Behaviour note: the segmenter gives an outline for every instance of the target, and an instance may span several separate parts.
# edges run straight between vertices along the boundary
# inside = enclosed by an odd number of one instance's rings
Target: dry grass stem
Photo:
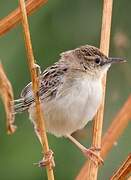
[[[108,56],[109,48],[110,36],[111,22],[112,12],[112,8],[113,0],[104,0],[102,23],[101,36],[100,46],[100,50],[106,55]],[[103,79],[103,96],[101,105],[94,119],[93,135],[93,139],[92,146],[98,148],[102,147],[101,146],[101,142],[102,128],[103,123],[104,105],[105,98],[106,80],[106,74]],[[89,158],[89,164],[87,174],[88,180],[95,180],[97,179],[98,169],[98,162],[97,165],[91,160]],[[96,151],[97,154],[100,155],[100,152]]]
[[[100,154],[102,158],[105,158],[107,154],[119,137],[123,132],[126,127],[127,127],[129,122],[130,122],[131,117],[131,113],[130,109],[131,105],[131,96],[129,96],[129,97],[122,107],[120,111],[118,112],[116,116],[113,120],[110,126],[105,134],[102,139],[102,146]],[[89,163],[88,161],[87,161],[82,168],[76,179],[79,180],[86,180],[87,178],[87,171]]]
[[[42,144],[43,152],[44,153],[48,153],[49,151],[49,147],[46,132],[44,120],[42,110],[41,112],[40,99],[38,94],[39,88],[39,81],[38,74],[33,53],[33,49],[32,48],[30,35],[28,22],[27,18],[26,7],[25,9],[25,4],[24,0],[19,0],[21,12],[22,14],[22,22],[25,38],[25,42],[27,53],[28,59],[28,63],[30,71],[31,76],[32,84],[35,100],[36,106],[35,105],[36,111],[36,123],[40,138]],[[48,177],[49,180],[54,180],[53,170],[50,162],[49,164],[46,168]]]
[[[126,179],[129,174],[130,172],[131,174],[131,154],[129,154],[127,158],[123,163],[121,166],[114,174],[111,178],[110,180],[119,180],[117,179],[122,180]]]
[[[14,27],[15,27],[16,24],[20,22],[21,19],[20,8],[18,8],[16,9],[7,16],[1,20],[0,21],[0,36],[4,34]],[[27,14],[29,15],[43,5],[48,1],[46,0],[27,0],[26,2],[26,6]]]
[[[16,128],[16,126],[14,124],[14,118],[13,111],[12,107],[13,107],[11,103],[13,102],[13,93],[11,84],[6,76],[6,75],[3,68],[2,64],[0,62],[0,94],[2,98],[4,105],[6,114],[6,118],[7,130],[8,134],[11,134],[15,132]]]
[[[131,96],[129,96],[129,97],[122,107],[118,114],[116,116],[113,120],[111,125],[110,126],[110,127],[106,132],[103,138],[102,139],[102,143],[101,156],[104,158],[115,142],[120,136],[124,130],[128,125],[129,122],[131,118]]]

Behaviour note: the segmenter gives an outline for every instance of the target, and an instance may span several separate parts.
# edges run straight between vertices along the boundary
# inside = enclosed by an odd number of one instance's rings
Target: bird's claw
[[[104,164],[103,160],[100,155],[99,155],[94,151],[100,151],[101,149],[102,148],[98,148],[92,147],[88,149],[87,148],[83,149],[83,152],[85,156],[90,158],[96,165],[99,164],[97,165]]]
[[[49,165],[50,165],[50,168],[54,168],[55,166],[54,158],[53,154],[54,154],[52,150],[50,150],[46,153],[45,154],[45,155],[43,159],[37,163],[34,164],[39,166],[37,167],[45,167]]]

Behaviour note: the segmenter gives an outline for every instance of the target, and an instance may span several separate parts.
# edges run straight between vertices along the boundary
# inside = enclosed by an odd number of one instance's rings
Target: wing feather
[[[64,84],[63,83],[64,78],[63,77],[67,71],[68,70],[67,66],[64,65],[59,63],[55,63],[54,65],[46,69],[40,76],[40,86],[39,95],[42,101],[43,100],[50,100],[55,97],[60,85]],[[25,99],[24,100],[24,104],[28,106],[30,106],[34,101],[34,96],[32,90],[32,83],[30,83],[22,90],[21,94],[21,98]]]

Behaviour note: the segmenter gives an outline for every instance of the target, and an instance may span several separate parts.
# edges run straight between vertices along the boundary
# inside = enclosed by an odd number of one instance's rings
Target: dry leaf
[[[16,128],[16,126],[14,124],[14,119],[13,106],[12,101],[13,103],[13,93],[11,84],[5,74],[2,64],[0,62],[0,94],[2,98],[4,104],[6,115],[6,120],[7,130],[8,134],[11,134],[15,132]]]

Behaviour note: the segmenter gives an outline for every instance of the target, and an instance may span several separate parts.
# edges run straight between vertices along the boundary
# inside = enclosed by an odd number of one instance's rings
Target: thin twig
[[[10,134],[14,133],[16,129],[16,126],[14,124],[14,119],[13,108],[12,110],[13,106],[12,104],[13,100],[13,93],[11,84],[6,76],[6,75],[3,68],[2,64],[0,62],[0,94],[2,98],[4,104],[6,115],[6,119],[7,133]]]
[[[119,180],[117,179],[122,180],[126,179],[127,175],[129,175],[130,172],[131,174],[131,154],[129,154],[127,158],[120,167],[114,174],[111,178],[110,180]]]
[[[21,12],[22,14],[22,22],[25,38],[25,42],[27,53],[28,59],[28,63],[31,76],[32,84],[35,99],[36,107],[35,105],[36,111],[36,123],[37,127],[41,140],[41,142],[44,154],[49,152],[49,148],[48,141],[46,133],[45,125],[42,110],[41,112],[40,99],[38,94],[39,90],[39,78],[38,78],[36,66],[31,43],[31,39],[29,30],[29,26],[27,18],[26,7],[25,9],[25,4],[24,0],[19,0]],[[50,162],[49,165],[46,167],[48,179],[50,180],[54,180],[53,169],[52,170],[52,165]]]
[[[16,9],[7,16],[1,20],[0,21],[0,36],[1,36],[10,30],[14,27],[15,27],[17,23],[19,23],[21,19],[20,8],[18,8]],[[47,0],[27,0],[26,3],[27,16],[28,15],[29,15],[37,9],[41,7],[42,5],[46,4]]]
[[[123,132],[128,125],[129,121],[130,123],[131,115],[131,109],[130,111],[131,103],[131,96],[129,96],[127,100],[124,104],[119,112],[118,112],[116,116],[113,120],[110,126],[105,134],[102,139],[102,146],[100,154],[102,158],[105,158],[108,153],[111,149],[113,145],[117,140]],[[82,168],[78,175],[76,179],[79,180],[86,180],[87,178],[87,173],[89,162],[87,161]]]
[[[104,0],[103,12],[102,25],[101,34],[100,49],[104,54],[108,56],[109,48],[110,36],[111,22],[112,12],[112,8],[113,0]],[[105,98],[106,80],[106,74],[103,79],[103,96],[101,105],[94,119],[93,137],[92,147],[100,148],[101,147],[101,143],[102,127],[103,123],[104,105]],[[97,179],[98,169],[98,162],[97,165],[90,159],[89,161],[88,172],[88,180],[95,180]],[[96,151],[97,154],[100,155],[100,152]]]

